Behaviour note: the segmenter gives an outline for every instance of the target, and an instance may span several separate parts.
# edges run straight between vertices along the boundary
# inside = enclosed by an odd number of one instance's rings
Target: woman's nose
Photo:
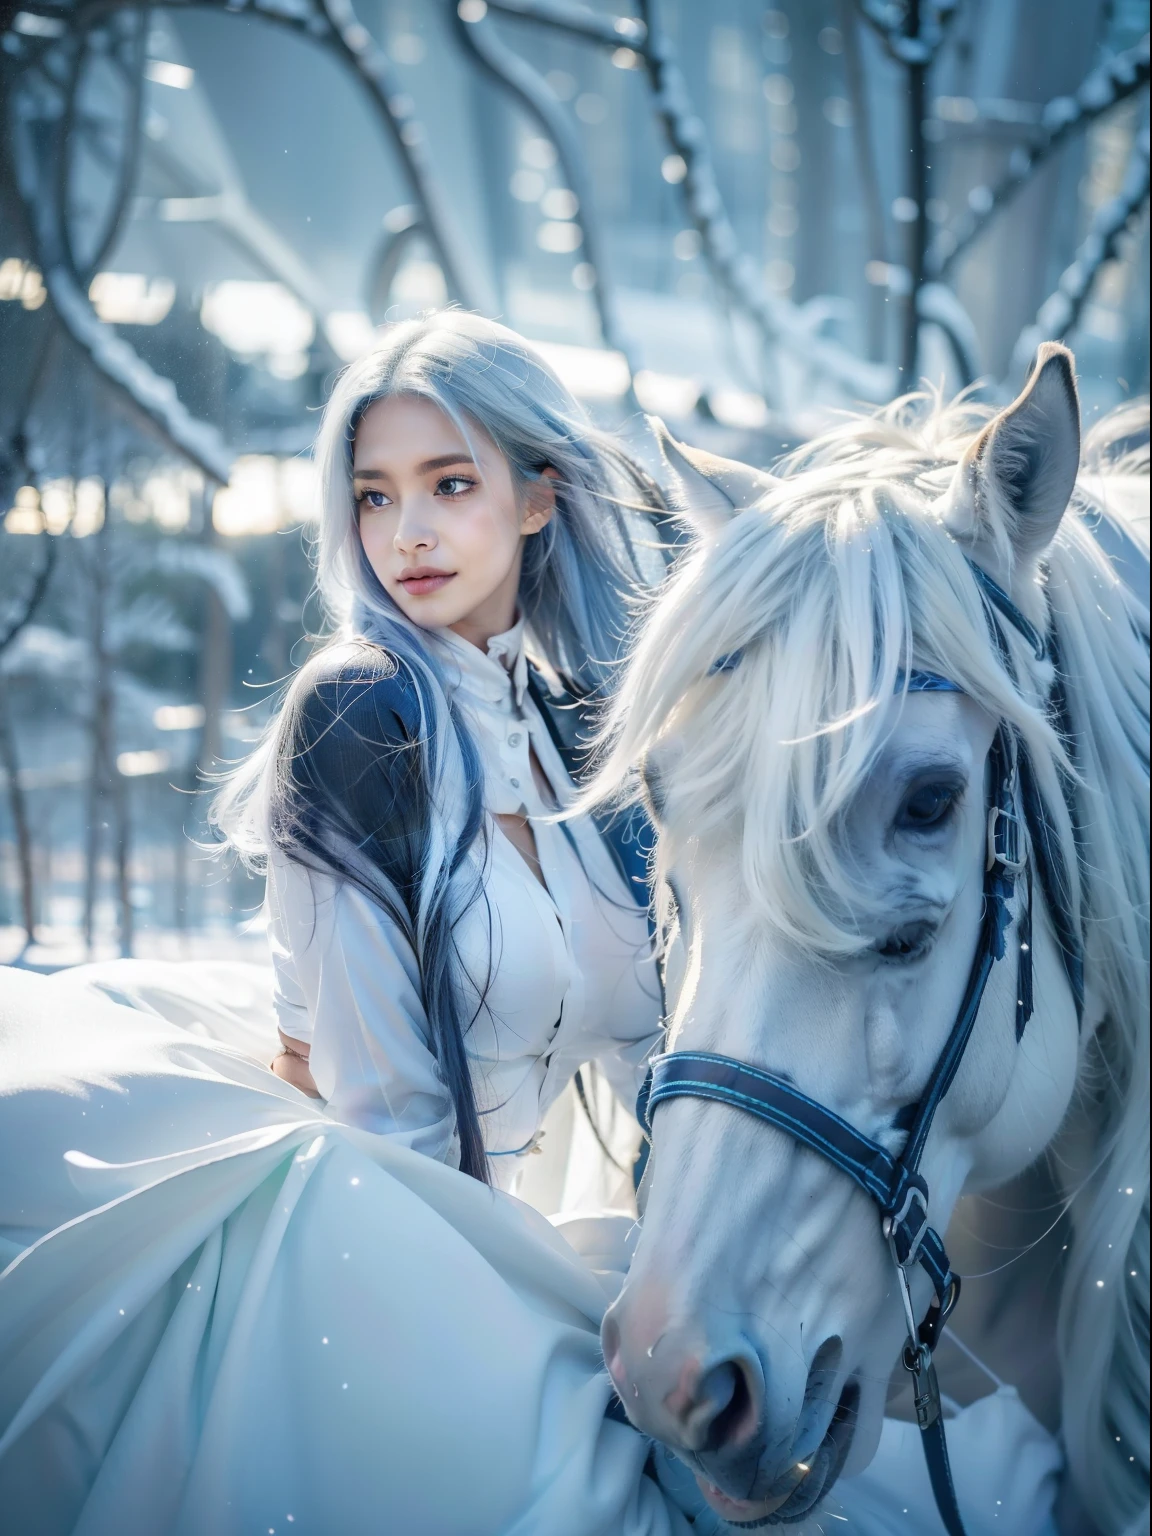
[[[418,507],[402,507],[394,536],[394,546],[399,554],[412,554],[419,550],[427,551],[434,548],[437,543],[435,532],[426,518],[422,517]]]

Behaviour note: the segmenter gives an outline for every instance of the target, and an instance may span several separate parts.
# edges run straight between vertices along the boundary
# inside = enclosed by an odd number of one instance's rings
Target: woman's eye
[[[894,932],[875,945],[875,952],[886,959],[901,962],[912,962],[923,957],[931,947],[935,931],[928,923],[914,923]]]
[[[897,829],[911,832],[930,830],[943,824],[953,811],[959,798],[959,792],[954,785],[924,785],[914,791],[904,802],[897,817]]]
[[[473,480],[464,476],[449,476],[440,480],[437,487],[437,494],[451,498],[463,494],[477,483]]]
[[[383,492],[375,490],[369,490],[362,493],[359,499],[359,504],[362,508],[366,506],[374,510],[380,510],[391,504]]]

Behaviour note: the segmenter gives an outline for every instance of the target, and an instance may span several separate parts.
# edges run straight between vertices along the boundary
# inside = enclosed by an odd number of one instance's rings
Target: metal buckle
[[[945,1296],[941,1298],[935,1298],[940,1314],[940,1323],[941,1329],[947,1321],[959,1297],[961,1286],[960,1278],[953,1273],[950,1279]]]
[[[1026,862],[1020,819],[1013,810],[1006,810],[999,804],[994,804],[990,809],[988,819],[986,869],[990,870],[998,863],[1009,873],[1018,874],[1024,870]],[[1002,852],[998,841],[1002,823],[1004,831],[1004,848]]]
[[[908,1337],[901,1356],[903,1366],[913,1378],[914,1404],[918,1425],[921,1431],[927,1430],[941,1416],[941,1400],[931,1352],[927,1344],[920,1340],[912,1303],[909,1283],[905,1267],[896,1262],[898,1283],[908,1332]]]
[[[902,1360],[905,1369],[913,1376],[914,1408],[919,1429],[923,1432],[929,1429],[941,1416],[941,1401],[939,1387],[931,1353],[926,1345],[920,1344],[914,1347],[910,1341],[905,1347]]]
[[[902,1204],[898,1211],[882,1219],[882,1234],[892,1246],[895,1258],[895,1234],[898,1227],[902,1226],[907,1219],[913,1203],[919,1202],[923,1218],[912,1242],[908,1254],[903,1262],[906,1265],[914,1262],[919,1251],[923,1237],[928,1228],[928,1201],[923,1191],[916,1184],[909,1184]],[[899,1259],[896,1264],[901,1267]]]

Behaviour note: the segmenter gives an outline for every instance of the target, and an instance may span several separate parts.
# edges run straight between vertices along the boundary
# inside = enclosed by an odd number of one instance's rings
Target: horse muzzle
[[[707,1346],[689,1329],[644,1327],[643,1318],[632,1314],[627,1288],[605,1317],[602,1333],[605,1361],[630,1420],[643,1432],[663,1442],[691,1468],[708,1503],[730,1524],[751,1526],[791,1522],[811,1511],[832,1485],[844,1465],[855,1429],[859,1390],[851,1380],[832,1397],[841,1351],[840,1339],[825,1340],[804,1378],[792,1370],[784,1382],[770,1377],[759,1352],[745,1338],[735,1333],[723,1342],[712,1339]]]
[[[806,1517],[815,1509],[837,1480],[849,1453],[855,1428],[859,1391],[854,1382],[850,1382],[841,1395],[827,1432],[816,1451],[803,1460],[797,1462],[775,1481],[762,1499],[736,1499],[715,1484],[698,1475],[697,1482],[709,1505],[732,1526],[749,1529],[796,1522]]]

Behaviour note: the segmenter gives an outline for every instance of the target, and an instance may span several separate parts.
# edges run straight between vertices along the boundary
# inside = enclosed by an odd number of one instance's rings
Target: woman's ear
[[[530,482],[525,496],[520,530],[523,535],[536,534],[550,522],[555,512],[556,502],[556,485],[559,478],[558,471],[551,466],[546,466],[535,480]]]

